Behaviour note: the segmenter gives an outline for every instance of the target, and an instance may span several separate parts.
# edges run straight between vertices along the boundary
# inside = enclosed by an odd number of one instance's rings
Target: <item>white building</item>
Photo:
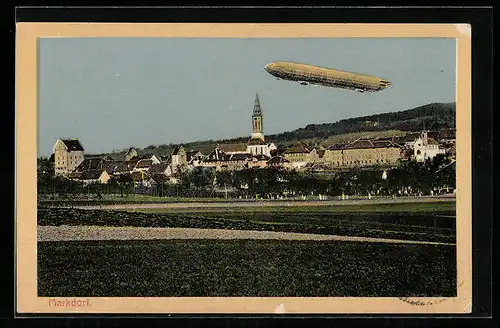
[[[425,160],[434,158],[437,154],[445,154],[445,149],[441,149],[438,142],[432,138],[427,137],[427,131],[423,131],[420,136],[420,137],[415,140],[413,145],[414,157],[417,162],[424,162]]]
[[[84,159],[84,151],[83,147],[80,142],[76,139],[58,139],[55,144],[53,148],[53,155],[55,174],[60,175],[66,175],[74,170]]]

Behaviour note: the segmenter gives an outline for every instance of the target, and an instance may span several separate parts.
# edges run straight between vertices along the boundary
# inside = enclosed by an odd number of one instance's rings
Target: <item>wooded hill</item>
[[[433,103],[402,111],[379,114],[346,119],[333,123],[313,124],[288,132],[266,136],[266,141],[282,145],[288,145],[296,141],[301,141],[311,145],[320,143],[324,146],[328,146],[333,143],[352,139],[358,136],[400,136],[412,131],[421,131],[424,127],[429,130],[435,130],[443,128],[455,128],[456,102],[451,103]],[[220,140],[212,140],[188,142],[183,144],[186,150],[198,150],[205,154],[210,153],[218,143],[247,143],[249,135],[236,138]],[[170,155],[174,147],[173,143],[163,145],[153,145],[140,149],[136,148],[139,154],[154,154],[158,156]],[[94,156],[104,156],[108,155],[116,159],[123,159],[126,151],[122,150]]]

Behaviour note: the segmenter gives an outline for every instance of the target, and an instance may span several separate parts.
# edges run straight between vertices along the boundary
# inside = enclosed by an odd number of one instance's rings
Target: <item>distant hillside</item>
[[[390,130],[415,131],[422,130],[425,122],[425,128],[431,130],[454,127],[455,123],[455,103],[434,103],[403,111],[366,116],[347,119],[342,120],[335,123],[311,124],[293,131],[266,137],[267,139],[282,143],[288,141],[312,138],[326,138],[335,135],[357,132],[379,131]]]
[[[351,139],[356,136],[384,136],[403,135],[407,132],[422,130],[425,123],[425,128],[431,130],[455,127],[455,121],[456,103],[433,103],[402,111],[346,119],[333,123],[313,124],[288,132],[266,136],[266,141],[287,145],[299,140],[311,144],[321,141],[324,146],[332,143]],[[237,138],[218,140],[196,141],[182,144],[188,150],[195,149],[205,154],[209,152],[219,143],[244,143],[248,141],[249,135]],[[167,145],[149,146],[143,149],[137,149],[139,155],[147,153],[161,156],[170,154],[174,147],[173,143]],[[126,150],[117,152],[95,155],[100,156],[109,155],[114,158],[123,159]]]

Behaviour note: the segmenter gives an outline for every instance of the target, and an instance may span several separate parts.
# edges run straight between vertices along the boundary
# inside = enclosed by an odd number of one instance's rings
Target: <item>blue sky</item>
[[[251,131],[251,116],[256,92],[258,91],[264,117],[264,133],[270,134],[288,131],[313,123],[333,122],[347,118],[403,110],[433,102],[455,102],[456,54],[455,39],[433,38],[309,38],[275,39],[163,38],[51,38],[40,40],[39,75],[39,127],[38,156],[49,156],[57,138],[79,138],[87,153],[100,153],[131,147],[143,147],[153,144],[181,143],[190,141],[249,136]],[[264,70],[264,65],[274,61],[293,61],[378,76],[394,83],[390,88],[376,93],[365,93],[325,87],[303,86],[297,83],[277,80]]]

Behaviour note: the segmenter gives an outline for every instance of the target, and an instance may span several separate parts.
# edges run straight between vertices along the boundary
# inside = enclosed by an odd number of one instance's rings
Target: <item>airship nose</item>
[[[274,68],[275,64],[271,63],[269,65],[268,63],[265,67],[265,69],[268,73],[269,72]]]
[[[381,80],[380,85],[385,88],[389,87],[393,84],[389,81],[383,80]]]

